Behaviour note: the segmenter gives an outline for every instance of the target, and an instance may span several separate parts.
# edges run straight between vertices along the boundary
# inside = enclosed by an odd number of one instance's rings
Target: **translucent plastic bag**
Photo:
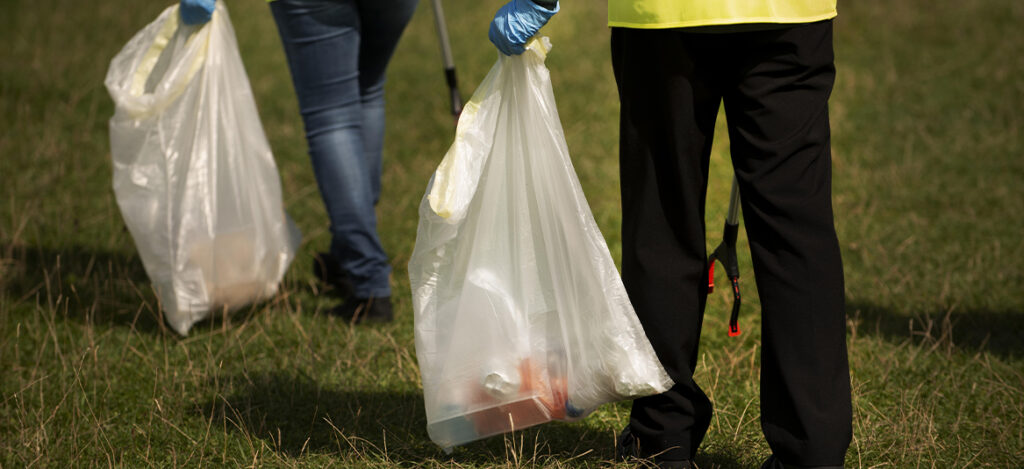
[[[279,176],[261,124],[224,1],[218,2],[210,22],[200,27],[182,25],[177,5],[167,8],[157,19],[135,35],[113,59],[104,82],[117,107],[109,125],[113,163],[113,186],[120,211],[131,233],[147,273],[157,292],[169,326],[184,336],[192,325],[217,308],[233,309],[274,295],[299,243],[299,232],[284,212]]]
[[[443,448],[553,420],[578,420],[604,403],[666,391],[673,384],[657,358],[633,310],[602,235],[595,222],[572,166],[544,61],[550,46],[546,38],[532,41],[522,56],[500,57],[462,112],[454,143],[435,172],[420,206],[417,242],[409,266],[415,313],[415,336],[430,438]]]

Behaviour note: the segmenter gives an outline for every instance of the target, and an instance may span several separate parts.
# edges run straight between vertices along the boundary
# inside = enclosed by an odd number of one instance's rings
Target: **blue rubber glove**
[[[181,0],[179,9],[181,14],[182,21],[187,25],[197,25],[207,23],[210,19],[215,7],[215,0]]]
[[[529,0],[511,0],[497,11],[490,27],[489,38],[498,50],[507,55],[518,55],[524,52],[524,46],[529,39],[535,35],[560,8],[556,3],[553,9],[548,9]]]

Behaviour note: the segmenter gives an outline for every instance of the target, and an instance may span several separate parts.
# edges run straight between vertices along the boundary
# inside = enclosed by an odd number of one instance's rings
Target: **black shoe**
[[[360,298],[352,297],[334,309],[330,310],[330,314],[343,318],[354,324],[370,322],[390,322],[393,318],[393,311],[390,297],[380,297]]]
[[[336,289],[339,295],[346,298],[352,296],[353,290],[351,280],[346,272],[340,266],[336,259],[328,252],[320,252],[313,255],[313,271],[314,275],[319,281]]]
[[[814,466],[812,467],[802,466],[784,465],[776,456],[772,455],[759,467],[762,469],[824,469],[843,469],[843,466]]]
[[[616,461],[624,462],[633,459],[649,459],[658,469],[697,469],[696,465],[690,460],[665,460],[656,456],[649,458],[641,456],[638,441],[632,434],[628,424],[620,434],[617,441],[615,453],[615,457]]]
[[[615,451],[615,460],[620,462],[639,458],[639,449],[636,440],[632,434],[629,426],[627,425],[620,434],[617,440]]]

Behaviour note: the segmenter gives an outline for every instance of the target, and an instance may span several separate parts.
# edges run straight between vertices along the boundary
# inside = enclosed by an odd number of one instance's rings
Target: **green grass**
[[[613,437],[627,420],[628,404],[608,405],[581,423],[547,425],[467,445],[446,456],[427,439],[412,333],[412,313],[406,269],[415,236],[417,203],[453,135],[430,6],[421,4],[395,56],[389,75],[388,127],[379,229],[393,265],[397,321],[388,325],[356,328],[322,313],[338,301],[318,290],[310,271],[310,254],[327,246],[327,224],[310,169],[296,105],[273,22],[263,1],[229,1],[240,45],[285,188],[287,208],[304,233],[304,243],[279,296],[263,304],[201,324],[184,340],[163,327],[153,293],[113,199],[107,126],[113,107],[102,84],[108,62],[132,34],[154,18],[165,4],[43,0],[7,3],[0,18],[0,318],[0,467],[126,466],[551,467],[612,467]],[[836,26],[837,80],[833,102],[835,208],[846,268],[855,425],[847,467],[1020,467],[1024,452],[1024,164],[1021,140],[1024,77],[1023,3],[1013,0],[937,1],[842,1]],[[620,252],[617,164],[617,102],[610,67],[603,1],[569,1],[545,31],[555,46],[548,60],[563,123],[579,177],[615,259]],[[701,468],[752,468],[769,453],[757,421],[758,303],[746,250],[741,248],[745,333],[739,340],[725,338],[728,293],[716,291],[710,300],[697,379],[713,398],[717,412],[698,459]],[[498,2],[446,2],[462,92],[467,98],[496,58],[485,31]],[[714,153],[708,218],[710,246],[717,244],[729,188],[728,144],[722,132]]]

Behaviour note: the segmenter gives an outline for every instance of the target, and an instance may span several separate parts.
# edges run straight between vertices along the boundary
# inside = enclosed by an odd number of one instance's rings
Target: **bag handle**
[[[552,47],[550,39],[546,36],[534,37],[529,40],[525,46],[526,51],[532,51],[543,63],[546,59],[546,56]]]
[[[499,58],[462,110],[459,118],[454,141],[434,173],[428,186],[427,199],[432,212],[450,224],[457,224],[463,219],[475,193],[486,159],[473,157],[475,153],[490,148],[493,143],[494,125],[497,114],[495,105],[481,107],[485,100],[500,98],[501,92],[494,89],[505,79],[500,78],[503,68],[512,66],[529,67],[539,64],[541,68],[552,46],[549,37],[534,37],[527,42],[524,53],[520,56],[506,56],[499,53]]]
[[[203,41],[197,52],[191,57],[184,75],[173,82],[171,87],[160,93],[146,93],[146,86],[162,56],[181,27],[179,8],[176,4],[170,8],[174,10],[168,14],[150,45],[132,74],[128,92],[129,96],[141,99],[137,106],[130,106],[126,109],[136,119],[146,118],[162,111],[180,96],[206,62],[209,46],[209,36],[207,29],[213,27],[213,22],[218,20],[216,10],[209,23],[190,33],[182,49],[187,50],[191,49],[197,41]]]

